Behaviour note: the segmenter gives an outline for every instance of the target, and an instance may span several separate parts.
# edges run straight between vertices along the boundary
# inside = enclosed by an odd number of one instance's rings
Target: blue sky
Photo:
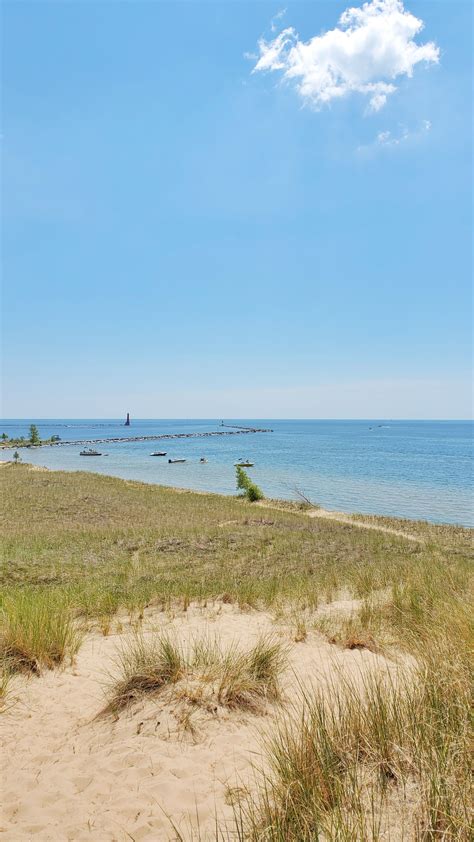
[[[137,417],[323,417],[462,418],[470,415],[471,303],[471,4],[467,2],[406,2],[404,11],[425,22],[414,43],[435,45],[429,57],[390,81],[380,72],[380,84],[396,87],[374,108],[360,66],[348,66],[334,90],[315,81],[313,50],[333,49],[325,34],[336,28],[347,2],[125,2],[22,2],[4,2],[3,203],[3,417],[116,417],[128,409]],[[253,69],[284,29],[291,29],[291,44],[311,55],[303,72],[291,77],[291,56],[287,51],[277,68]],[[300,86],[310,79],[310,95]]]

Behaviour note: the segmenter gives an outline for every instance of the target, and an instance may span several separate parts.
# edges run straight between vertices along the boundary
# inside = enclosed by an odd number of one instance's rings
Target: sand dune
[[[129,632],[128,619],[122,617],[123,631],[104,637],[100,632],[87,634],[74,665],[61,671],[45,672],[39,677],[15,679],[12,705],[1,718],[2,735],[3,813],[1,827],[4,840],[101,840],[165,840],[177,838],[173,826],[188,840],[199,830],[202,839],[213,839],[216,819],[232,822],[232,787],[252,785],[254,764],[260,762],[260,733],[279,713],[277,706],[269,706],[264,716],[228,711],[189,710],[189,721],[183,706],[165,694],[135,706],[115,717],[96,717],[104,705],[107,676],[113,668],[115,652]],[[184,641],[200,634],[217,634],[223,642],[238,641],[243,647],[254,642],[261,633],[271,632],[290,642],[289,628],[276,624],[269,613],[243,613],[233,606],[221,605],[203,609],[195,606],[173,618],[161,613],[150,612],[143,623],[146,630],[169,627]],[[363,667],[392,668],[389,661],[368,651],[348,651],[332,646],[314,633],[303,643],[291,643],[289,666],[284,677],[284,695],[287,703],[296,697],[298,679],[319,681],[322,670],[333,672],[336,667],[354,675]]]

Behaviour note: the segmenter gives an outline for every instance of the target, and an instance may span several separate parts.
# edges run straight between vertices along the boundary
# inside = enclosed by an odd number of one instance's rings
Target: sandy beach
[[[203,839],[213,839],[216,819],[232,828],[232,790],[256,785],[254,767],[263,765],[261,735],[281,713],[282,705],[266,705],[263,713],[256,715],[217,708],[210,711],[180,701],[177,691],[135,705],[119,716],[97,717],[104,706],[107,675],[114,670],[114,655],[130,631],[130,621],[125,615],[115,620],[122,632],[88,633],[73,666],[27,679],[18,678],[12,687],[11,708],[2,716],[2,779],[3,805],[2,838],[9,840],[103,840],[153,839],[166,840],[174,838],[173,824],[186,840],[200,833]],[[396,663],[367,650],[346,650],[330,644],[319,635],[311,634],[304,642],[294,643],[291,627],[277,622],[268,612],[243,612],[230,605],[216,603],[206,608],[191,605],[187,612],[170,615],[148,611],[144,623],[145,635],[171,629],[183,641],[216,634],[224,645],[237,640],[242,647],[250,646],[262,633],[275,635],[290,647],[288,667],[283,678],[283,695],[285,707],[297,699],[299,682],[322,682],[337,671],[356,678],[363,670],[396,671]],[[353,608],[349,600],[333,606],[330,610],[348,612]]]

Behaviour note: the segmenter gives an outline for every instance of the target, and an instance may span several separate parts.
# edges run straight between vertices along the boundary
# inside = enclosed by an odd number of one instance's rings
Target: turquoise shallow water
[[[273,433],[150,442],[124,442],[101,444],[98,449],[109,455],[92,459],[79,456],[80,446],[72,445],[21,451],[22,459],[53,469],[86,470],[170,486],[235,494],[235,461],[245,458],[256,464],[248,471],[267,496],[296,499],[296,487],[323,507],[350,512],[375,513],[474,526],[472,483],[473,475],[473,423],[464,421],[321,421],[241,419],[225,422],[273,428]],[[43,439],[57,433],[64,440],[219,430],[219,420],[133,420],[130,428],[124,428],[122,420],[9,420],[2,421],[0,429],[10,436],[28,435],[29,423],[36,423]],[[165,449],[171,458],[185,458],[187,463],[170,465],[166,459],[150,456],[151,451]],[[202,455],[208,460],[204,465],[198,462]]]

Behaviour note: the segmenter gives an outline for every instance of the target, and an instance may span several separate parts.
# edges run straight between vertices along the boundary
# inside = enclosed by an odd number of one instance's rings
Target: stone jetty
[[[273,431],[269,429],[259,428],[238,428],[238,429],[203,432],[181,433],[138,436],[125,436],[121,437],[73,440],[64,440],[43,443],[38,446],[48,446],[52,447],[76,445],[83,445],[104,444],[124,442],[135,442],[165,440],[196,438],[237,435],[257,433],[268,433]]]
[[[273,429],[255,429],[255,428],[238,425],[225,424],[223,421],[220,426],[226,428],[233,429],[241,431],[256,432],[273,432]]]

